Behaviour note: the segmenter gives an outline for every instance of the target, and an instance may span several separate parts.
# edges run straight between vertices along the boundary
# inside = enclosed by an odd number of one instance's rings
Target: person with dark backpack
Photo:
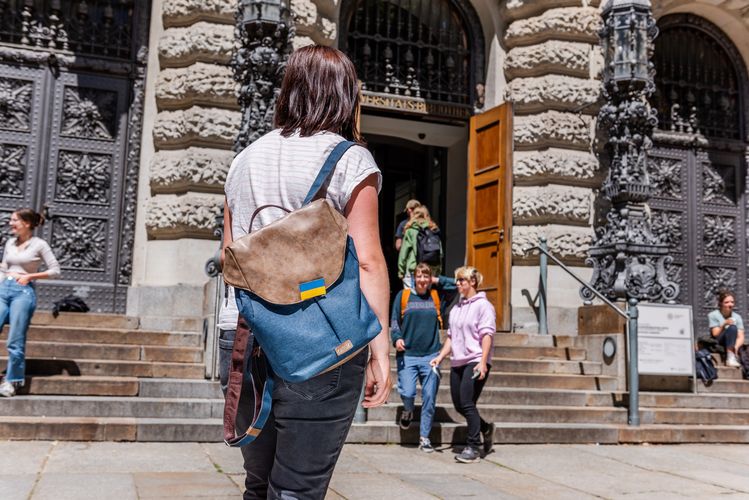
[[[403,241],[399,254],[398,263],[398,276],[403,280],[404,288],[414,289],[413,276],[414,270],[419,262],[423,262],[429,265],[434,276],[440,275],[442,266],[442,245],[439,227],[432,221],[428,209],[423,205],[413,210],[411,218],[405,226]]]

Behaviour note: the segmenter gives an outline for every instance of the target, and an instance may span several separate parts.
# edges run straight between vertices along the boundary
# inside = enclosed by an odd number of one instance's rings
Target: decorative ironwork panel
[[[461,0],[359,0],[344,6],[342,22],[348,32],[342,37],[343,49],[354,61],[363,89],[369,91],[479,107],[483,106],[483,37],[478,19],[468,1]]]
[[[0,43],[10,43],[45,50],[72,51],[76,53],[127,59],[131,57],[133,34],[133,22],[134,0],[0,0]]]
[[[707,203],[712,203],[732,205],[736,204],[738,195],[737,188],[737,174],[735,166],[706,163],[702,165],[703,185],[703,201]]]
[[[654,57],[657,92],[654,98],[654,104],[658,110],[660,129],[675,132],[700,134],[710,137],[730,139],[742,139],[740,118],[741,106],[739,79],[734,65],[727,52],[719,41],[697,26],[676,25],[664,28],[655,42],[656,47]]]
[[[679,248],[683,241],[683,237],[685,226],[683,213],[677,211],[661,210],[653,209],[651,221],[653,234],[657,236],[660,242],[667,245],[672,248]]]
[[[62,269],[69,269],[99,271],[105,271],[107,257],[106,252],[108,245],[109,234],[108,225],[106,220],[83,217],[58,216],[52,220],[51,245],[55,252]]]
[[[23,197],[26,163],[27,147],[23,145],[5,144],[0,143],[0,195],[11,197],[12,196],[19,197]]]
[[[57,173],[55,200],[76,202],[105,204],[110,201],[112,159],[111,155],[69,151],[61,151],[59,155]]]
[[[710,311],[716,308],[717,304],[717,294],[722,289],[729,289],[733,291],[737,290],[738,283],[737,276],[737,270],[733,269],[714,267],[704,267],[701,274],[702,278],[702,300],[696,303],[695,312],[700,312],[706,315]]]
[[[64,93],[63,115],[60,135],[89,139],[101,139],[112,140],[115,134],[116,120],[115,116],[117,93],[106,90],[66,86]]]
[[[26,80],[7,78],[0,78],[0,128],[11,130],[24,131],[30,130],[32,106],[32,102],[33,82]]]
[[[649,172],[651,184],[656,197],[664,198],[681,199],[682,195],[683,169],[682,160],[678,159],[667,158],[651,157],[649,160]]]
[[[0,211],[0,259],[4,251],[5,245],[10,236],[9,232],[7,230],[10,218],[12,211]]]
[[[735,225],[736,221],[734,217],[723,216],[719,215],[707,215],[703,217],[703,240],[704,250],[706,254],[721,256],[735,256],[737,239]]]

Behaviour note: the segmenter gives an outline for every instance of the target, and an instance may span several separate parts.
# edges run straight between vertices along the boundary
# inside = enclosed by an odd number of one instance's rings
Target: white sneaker
[[[740,368],[741,366],[734,352],[729,351],[727,354],[726,365],[727,366],[729,367]]]
[[[15,388],[13,384],[7,381],[3,381],[0,385],[0,396],[5,397],[13,397],[16,393]]]

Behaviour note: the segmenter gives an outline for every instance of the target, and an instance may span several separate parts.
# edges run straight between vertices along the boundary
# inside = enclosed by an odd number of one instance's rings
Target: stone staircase
[[[27,342],[27,381],[17,397],[0,400],[0,439],[30,439],[144,441],[221,441],[223,399],[217,383],[204,380],[203,334],[191,332],[168,332],[140,330],[136,318],[102,314],[75,315],[63,313],[55,320],[46,312],[38,312],[29,331]],[[0,357],[0,368],[4,369],[8,357]],[[0,338],[7,339],[7,327]]]
[[[29,379],[18,397],[0,400],[0,439],[155,441],[221,441],[223,400],[217,383],[204,380],[202,333],[139,330],[137,319],[113,315],[89,314],[62,314],[56,321],[42,311],[35,316],[27,344]],[[749,381],[743,381],[739,370],[719,367],[719,380],[707,388],[700,381],[698,394],[679,392],[640,392],[641,427],[627,427],[627,398],[621,373],[595,358],[589,337],[496,334],[493,368],[479,403],[482,416],[496,423],[496,443],[633,443],[728,442],[749,443]],[[396,425],[403,406],[395,389],[387,405],[368,411],[368,422],[353,425],[347,441],[370,443],[416,443],[418,439],[418,412],[410,429],[403,431]],[[449,391],[449,361],[442,364],[443,377],[431,440],[437,444],[462,443],[465,439],[465,422],[452,407]],[[0,368],[4,368],[7,359],[1,357]],[[4,331],[0,340],[8,338]]]

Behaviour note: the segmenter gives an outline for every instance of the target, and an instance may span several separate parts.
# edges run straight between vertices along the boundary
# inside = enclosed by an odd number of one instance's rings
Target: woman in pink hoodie
[[[483,436],[483,447],[485,455],[491,451],[493,442],[494,425],[483,420],[479,414],[476,404],[491,369],[491,360],[494,334],[496,330],[496,313],[494,307],[484,293],[477,290],[484,278],[474,267],[466,266],[456,269],[455,274],[457,286],[461,297],[450,313],[447,338],[438,356],[431,361],[432,366],[438,366],[445,357],[451,354],[451,370],[450,381],[452,401],[456,410],[466,418],[468,429],[467,445],[462,452],[455,457],[459,462],[472,463],[479,461],[480,457],[481,436]]]

